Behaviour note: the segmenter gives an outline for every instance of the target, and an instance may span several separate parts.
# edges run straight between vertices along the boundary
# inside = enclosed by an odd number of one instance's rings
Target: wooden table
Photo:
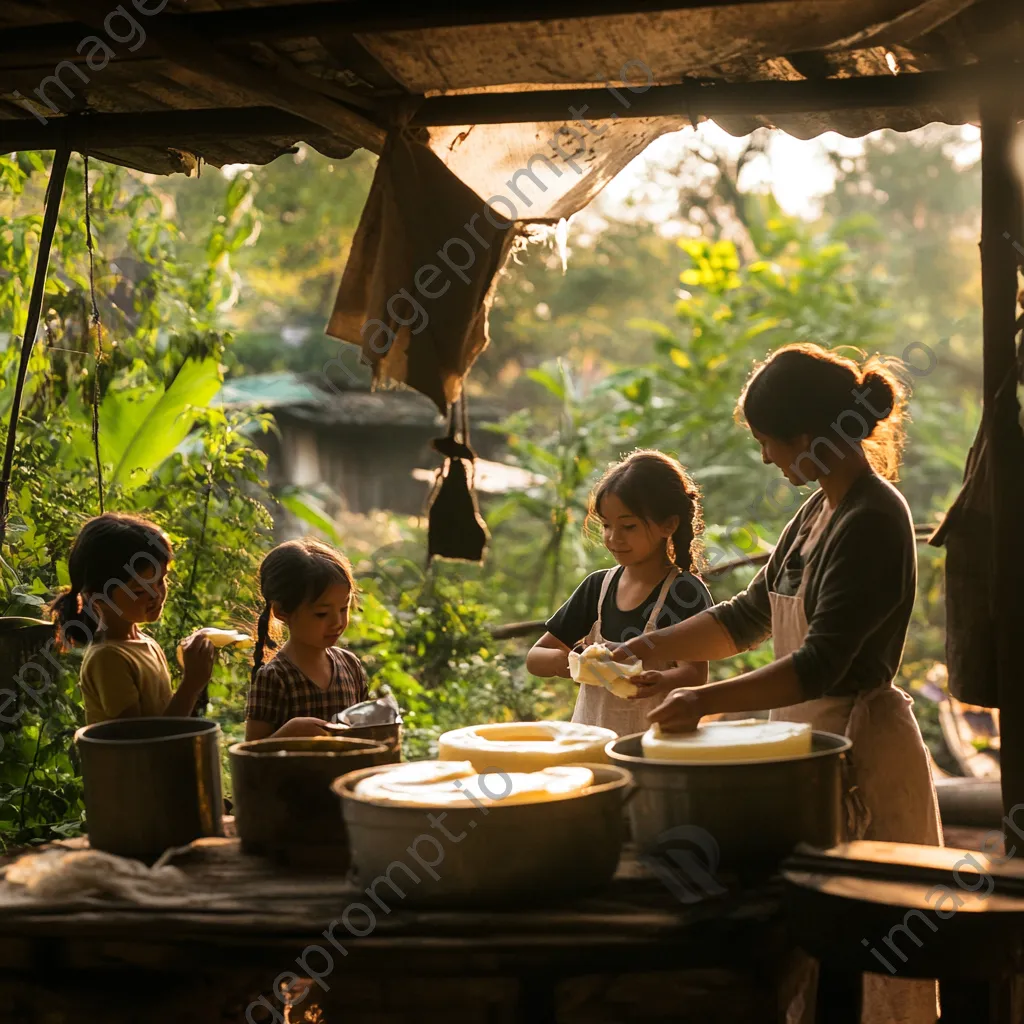
[[[0,1020],[5,1024],[126,1024],[207,1024],[318,1021],[328,1024],[502,1024],[514,1022],[577,1024],[774,1021],[776,972],[788,953],[777,882],[684,904],[627,850],[608,889],[571,905],[499,911],[425,912],[408,909],[386,889],[377,889],[387,912],[342,877],[283,870],[241,853],[235,839],[204,840],[175,864],[187,873],[197,891],[217,897],[208,906],[15,906],[0,901]],[[288,1017],[275,993],[275,980],[294,985],[296,975],[315,978],[309,993]],[[375,912],[371,931],[365,912],[353,909],[359,902]],[[327,928],[344,950],[343,954],[323,935]]]
[[[1024,966],[1024,865],[1020,860],[960,849],[875,842],[852,842],[827,851],[798,850],[784,863],[785,901],[791,936],[822,963],[817,1018],[823,1024],[857,1024],[860,1020],[862,974],[939,980],[943,1024],[1019,1024],[1024,1018],[1020,979]]]

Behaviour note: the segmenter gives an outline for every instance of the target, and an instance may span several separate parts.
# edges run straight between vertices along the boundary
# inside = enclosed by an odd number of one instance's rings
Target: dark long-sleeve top
[[[907,502],[894,486],[872,472],[858,479],[843,498],[804,561],[800,550],[826,498],[820,489],[805,502],[784,530],[769,560],[745,591],[709,610],[742,651],[758,645],[771,635],[770,592],[794,597],[806,572],[804,607],[809,629],[802,646],[791,655],[805,700],[823,696],[847,696],[891,683],[901,660],[916,593],[917,561],[913,522]]]

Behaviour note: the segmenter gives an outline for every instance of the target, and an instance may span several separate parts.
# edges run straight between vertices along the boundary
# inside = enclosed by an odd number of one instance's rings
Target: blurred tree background
[[[733,421],[734,403],[753,361],[785,342],[803,339],[907,358],[914,399],[902,486],[919,524],[933,523],[954,496],[980,412],[979,171],[970,143],[960,130],[934,126],[909,135],[872,135],[858,154],[830,153],[835,183],[811,216],[787,214],[768,188],[749,182],[768,145],[760,134],[726,150],[701,133],[680,135],[675,162],[651,167],[627,202],[600,201],[570,222],[564,249],[549,231],[517,253],[503,274],[491,319],[492,344],[474,367],[469,387],[505,408],[508,459],[543,482],[488,505],[493,546],[481,568],[437,563],[425,572],[423,523],[381,513],[310,525],[353,557],[363,593],[346,640],[366,662],[373,686],[389,685],[408,711],[408,754],[426,756],[440,731],[466,722],[568,715],[572,686],[531,678],[522,665],[527,642],[494,641],[493,626],[548,616],[588,572],[611,562],[583,529],[589,490],[608,464],[638,446],[658,446],[688,465],[704,492],[709,585],[719,599],[741,590],[754,568],[715,574],[723,564],[768,550],[802,496],[761,463],[756,446]],[[140,510],[167,528],[177,548],[168,607],[154,632],[172,660],[176,641],[197,625],[249,627],[257,612],[255,567],[271,543],[271,497],[255,435],[273,427],[268,417],[226,413],[211,401],[226,376],[319,368],[342,347],[322,332],[375,166],[365,153],[334,162],[302,147],[265,167],[204,168],[199,179],[149,177],[94,162],[90,176],[100,337],[92,325],[82,162],[72,161],[50,269],[43,329],[31,364],[15,468],[12,513],[0,573],[4,614],[37,616],[66,580],[68,546],[82,520],[100,509],[92,436],[93,398],[98,399],[105,508]],[[43,698],[0,727],[0,838],[17,843],[76,832],[82,817],[80,783],[70,737],[81,720],[76,655],[70,654]],[[0,161],[0,416],[7,417],[38,234],[49,156],[30,153]],[[920,546],[921,587],[900,683],[919,694],[942,678],[942,551]],[[239,735],[249,665],[238,655],[222,656],[210,693],[212,713],[232,738]],[[933,749],[942,757],[933,701],[916,704]],[[769,658],[764,649],[714,668],[718,676]]]

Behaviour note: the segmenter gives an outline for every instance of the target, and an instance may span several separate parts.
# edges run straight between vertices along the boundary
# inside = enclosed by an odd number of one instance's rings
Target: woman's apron
[[[634,700],[617,697],[602,686],[581,683],[572,718],[574,722],[611,729],[619,736],[647,731],[649,725],[646,715],[664,700],[664,695]],[[602,633],[602,610],[613,576],[620,575],[616,570],[609,570],[604,576],[598,601],[598,616],[590,632],[584,640],[585,644],[624,642],[624,638],[606,639]],[[655,630],[670,589],[681,570],[673,568],[666,577],[644,629],[645,634]],[[645,664],[645,669],[663,669],[673,667],[675,663]]]
[[[929,754],[912,711],[912,697],[890,684],[850,697],[824,697],[771,711],[771,719],[809,723],[816,729],[846,736],[854,743],[847,759],[847,840],[862,839],[942,846],[937,797],[931,774]],[[862,1024],[934,1024],[937,1018],[935,982],[865,974]],[[806,571],[795,597],[770,592],[774,654],[777,661],[801,647],[809,629],[804,606]],[[789,1024],[810,1024],[813,1020],[818,963],[800,955],[788,980],[784,1019]],[[813,534],[819,536],[825,518]],[[812,544],[814,536],[805,545],[805,553]]]

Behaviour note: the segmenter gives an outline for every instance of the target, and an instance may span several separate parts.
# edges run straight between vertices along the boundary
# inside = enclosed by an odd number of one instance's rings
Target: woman
[[[646,662],[711,660],[730,657],[773,637],[775,660],[768,666],[705,686],[673,689],[648,717],[668,732],[692,731],[704,715],[769,710],[773,719],[808,722],[818,729],[846,735],[853,741],[851,762],[855,785],[849,794],[849,837],[941,846],[937,801],[928,755],[907,694],[892,685],[902,655],[916,591],[916,550],[913,523],[907,503],[889,481],[897,476],[903,439],[904,389],[884,363],[874,359],[864,367],[812,344],[781,348],[752,373],[736,409],[760,445],[763,462],[777,466],[791,484],[820,484],[785,528],[768,562],[743,593],[687,620],[631,640],[615,652],[619,661],[635,656]],[[931,1023],[936,1019],[933,984],[868,976],[863,1019]]]

